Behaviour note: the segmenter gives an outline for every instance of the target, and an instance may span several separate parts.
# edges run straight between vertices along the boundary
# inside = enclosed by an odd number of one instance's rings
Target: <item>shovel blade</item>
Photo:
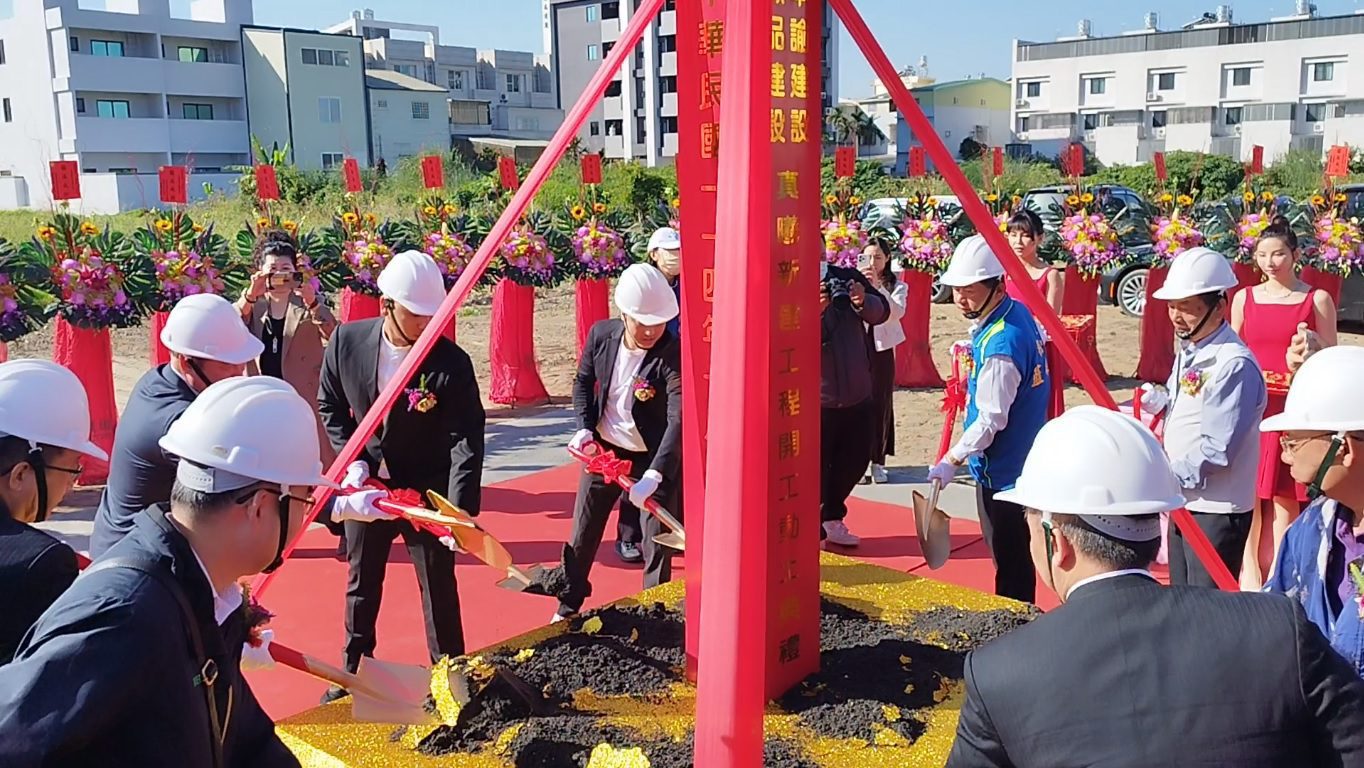
[[[433,724],[437,722],[436,716],[426,710],[426,702],[431,686],[431,670],[421,666],[379,661],[368,657],[363,657],[356,676],[363,686],[355,686],[350,690],[353,700],[353,714],[356,720],[398,724]]]
[[[950,530],[950,522],[948,516],[936,506],[937,490],[936,485],[932,494],[932,501],[916,491],[912,493],[912,503],[917,538],[926,562],[931,569],[939,569],[949,558],[951,549]]]
[[[678,551],[685,551],[685,540],[680,534],[669,532],[656,535],[652,540],[657,544]]]
[[[544,571],[543,566],[537,564],[524,571],[516,567],[509,568],[507,577],[496,584],[499,588],[517,592],[528,592],[534,594],[544,594],[543,587],[538,587]]]

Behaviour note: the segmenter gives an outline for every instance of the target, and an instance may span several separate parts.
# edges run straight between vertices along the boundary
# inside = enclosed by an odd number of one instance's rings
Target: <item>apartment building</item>
[[[366,70],[371,128],[371,154],[376,163],[381,158],[390,163],[410,156],[445,153],[449,149],[451,137],[446,116],[448,98],[445,88],[390,70]]]
[[[1081,141],[1105,164],[1129,164],[1148,161],[1156,151],[1204,151],[1248,160],[1254,145],[1264,146],[1266,163],[1293,148],[1321,152],[1335,144],[1364,144],[1364,13],[1317,17],[1315,4],[1299,0],[1292,15],[1259,23],[1235,24],[1231,6],[1222,5],[1175,30],[1161,30],[1157,14],[1146,13],[1144,28],[1111,36],[1093,36],[1089,21],[1080,21],[1076,36],[1045,43],[1015,41],[1013,54],[1013,125],[1018,141],[1035,152],[1055,156],[1066,143]]]
[[[345,157],[354,157],[363,165],[370,165],[370,121],[362,40],[355,36],[305,30],[246,26],[240,31],[246,86],[249,132],[265,146],[289,146],[291,163],[304,170],[339,168]]]
[[[219,188],[234,186],[236,176],[223,170],[250,161],[240,29],[253,21],[251,0],[104,0],[99,5],[86,0],[13,0],[0,3],[0,208],[46,207],[52,204],[48,163],[54,160],[78,160],[82,173],[82,210],[91,213],[111,213],[159,204],[156,171],[165,164],[186,165],[191,169],[190,194],[201,195],[206,182]]]
[[[378,20],[371,9],[353,11],[351,18],[326,29],[330,32],[351,34],[363,39],[366,68],[394,71],[445,89],[448,94],[448,123],[450,136],[543,139],[551,137],[563,120],[548,55],[506,50],[488,50],[442,44],[438,26]]]
[[[677,123],[676,0],[667,0],[660,15],[610,85],[602,102],[595,107],[579,137],[588,151],[604,151],[607,157],[640,159],[651,165],[667,162],[677,153],[678,130]],[[640,0],[543,0],[548,16],[552,64],[561,106],[575,102],[638,8]],[[823,68],[821,87],[825,112],[837,104],[837,22],[830,6],[826,4],[822,45]]]

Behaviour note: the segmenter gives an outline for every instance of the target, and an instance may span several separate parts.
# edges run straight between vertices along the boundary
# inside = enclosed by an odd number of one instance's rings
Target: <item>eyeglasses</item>
[[[74,468],[61,467],[50,464],[44,464],[45,467],[53,471],[79,477],[83,472],[83,465],[78,463]]]
[[[1296,453],[1302,446],[1311,441],[1330,437],[1332,433],[1326,432],[1293,438],[1281,434],[1279,438],[1279,442],[1282,449],[1291,452]]]

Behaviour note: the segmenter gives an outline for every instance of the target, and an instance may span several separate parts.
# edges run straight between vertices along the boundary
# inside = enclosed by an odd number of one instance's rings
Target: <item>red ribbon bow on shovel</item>
[[[618,485],[628,493],[633,487],[636,481],[630,476],[631,462],[626,459],[618,458],[613,451],[607,450],[594,443],[588,443],[591,452],[569,447],[569,453],[585,464],[585,471],[591,474],[600,475],[606,483]],[[643,506],[644,510],[662,522],[670,531],[653,537],[655,543],[680,551],[685,551],[685,532],[681,523],[653,499],[647,499]]]

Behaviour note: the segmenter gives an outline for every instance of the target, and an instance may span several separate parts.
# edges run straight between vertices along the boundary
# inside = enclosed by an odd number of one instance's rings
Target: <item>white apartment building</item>
[[[608,87],[604,99],[594,108],[580,136],[586,150],[605,153],[608,158],[637,158],[652,166],[671,161],[677,151],[677,45],[676,0],[666,0],[659,17],[650,27],[643,40]],[[547,4],[552,63],[561,106],[575,103],[641,3],[637,0],[541,0]],[[824,63],[821,86],[823,107],[826,112],[837,103],[838,21],[826,3],[821,55]]]
[[[240,29],[253,20],[251,0],[102,0],[0,0],[0,208],[49,207],[51,200],[49,160],[78,160],[82,172],[80,209],[88,213],[111,213],[159,204],[157,173],[161,165],[187,165],[191,171],[190,195],[201,196],[206,182],[218,188],[235,188],[236,175],[221,171],[250,160]]]
[[[444,154],[449,150],[451,137],[446,116],[448,99],[446,89],[397,72],[386,70],[367,70],[365,74],[368,91],[371,132],[371,154],[376,164],[380,158],[391,163],[406,157],[430,154]]]
[[[1235,24],[1230,6],[1224,5],[1177,30],[1162,31],[1155,13],[1146,14],[1144,28],[1112,36],[1092,36],[1089,21],[1080,22],[1077,36],[1047,43],[1015,42],[1013,61],[1013,121],[1017,139],[1039,154],[1056,155],[1068,142],[1081,141],[1105,164],[1130,164],[1149,161],[1155,151],[1204,151],[1248,160],[1255,145],[1263,146],[1266,164],[1293,148],[1322,152],[1334,144],[1364,144],[1364,14],[1318,17],[1312,4],[1298,0],[1295,15],[1259,23]]]
[[[502,50],[487,50],[441,44],[440,30],[437,26],[377,20],[372,10],[354,11],[350,19],[328,28],[328,32],[352,34],[363,39],[366,68],[391,70],[446,89],[449,101],[448,123],[450,136],[543,140],[552,136],[563,120],[547,54]]]

